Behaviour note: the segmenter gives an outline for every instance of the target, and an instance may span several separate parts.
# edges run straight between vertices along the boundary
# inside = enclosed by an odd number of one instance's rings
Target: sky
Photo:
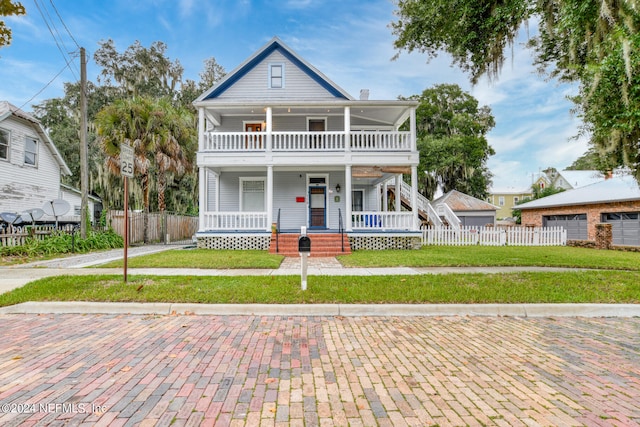
[[[498,79],[490,82],[485,78],[472,87],[468,76],[452,65],[449,57],[444,53],[431,61],[422,53],[402,51],[396,60],[390,23],[396,19],[393,0],[21,0],[27,11],[27,16],[3,18],[13,32],[12,45],[0,49],[0,98],[28,111],[36,104],[44,100],[63,96],[64,83],[79,81],[78,46],[85,47],[88,59],[87,70],[88,79],[95,82],[100,69],[92,59],[100,41],[112,39],[120,53],[137,41],[147,48],[153,41],[163,41],[167,46],[166,55],[172,60],[178,60],[184,68],[184,77],[197,81],[206,59],[212,57],[229,72],[275,36],[357,99],[362,88],[370,89],[370,99],[387,100],[414,95],[437,84],[457,84],[491,109],[497,124],[488,135],[488,141],[497,153],[487,161],[493,176],[493,190],[524,190],[530,186],[535,175],[548,166],[563,170],[587,150],[587,138],[576,138],[581,121],[570,113],[573,104],[566,98],[577,92],[577,87],[558,83],[536,73],[531,54],[523,45],[536,31],[535,23],[523,31],[511,50]]]

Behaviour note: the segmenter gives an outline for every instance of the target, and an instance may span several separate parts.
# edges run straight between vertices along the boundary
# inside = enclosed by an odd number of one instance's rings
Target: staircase
[[[307,235],[311,241],[311,249],[310,256],[315,257],[332,257],[338,255],[350,254],[351,250],[347,234],[333,233],[308,233]],[[299,256],[298,247],[299,233],[282,233],[278,235],[278,252],[276,252],[276,234],[272,232],[269,252],[275,254],[279,254],[287,256]],[[344,243],[344,253],[342,250]]]

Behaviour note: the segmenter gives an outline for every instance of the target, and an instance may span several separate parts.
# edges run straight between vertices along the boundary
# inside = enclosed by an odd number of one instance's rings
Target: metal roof
[[[496,211],[498,207],[484,201],[460,192],[456,190],[452,190],[432,202],[433,205],[437,205],[445,203],[455,212],[474,211]]]
[[[559,193],[516,206],[519,209],[537,209],[551,207],[619,202],[640,200],[640,187],[634,177],[628,175],[624,175],[597,182],[593,184]]]

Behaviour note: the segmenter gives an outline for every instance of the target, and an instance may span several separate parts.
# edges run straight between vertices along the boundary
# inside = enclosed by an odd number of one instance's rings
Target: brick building
[[[517,206],[522,210],[522,224],[538,226],[563,226],[567,231],[568,240],[595,240],[596,232],[596,225],[600,223],[607,223],[612,224],[613,244],[640,246],[640,188],[636,180],[630,176],[617,176],[594,184],[556,194]]]

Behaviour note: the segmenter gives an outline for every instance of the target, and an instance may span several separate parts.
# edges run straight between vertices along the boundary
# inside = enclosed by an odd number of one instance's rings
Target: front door
[[[252,149],[262,149],[262,135],[250,135],[245,138],[245,148]],[[260,122],[258,123],[245,123],[245,132],[249,133],[256,132],[262,132],[262,123]]]
[[[310,228],[326,228],[326,187],[322,186],[309,187],[310,213]]]

